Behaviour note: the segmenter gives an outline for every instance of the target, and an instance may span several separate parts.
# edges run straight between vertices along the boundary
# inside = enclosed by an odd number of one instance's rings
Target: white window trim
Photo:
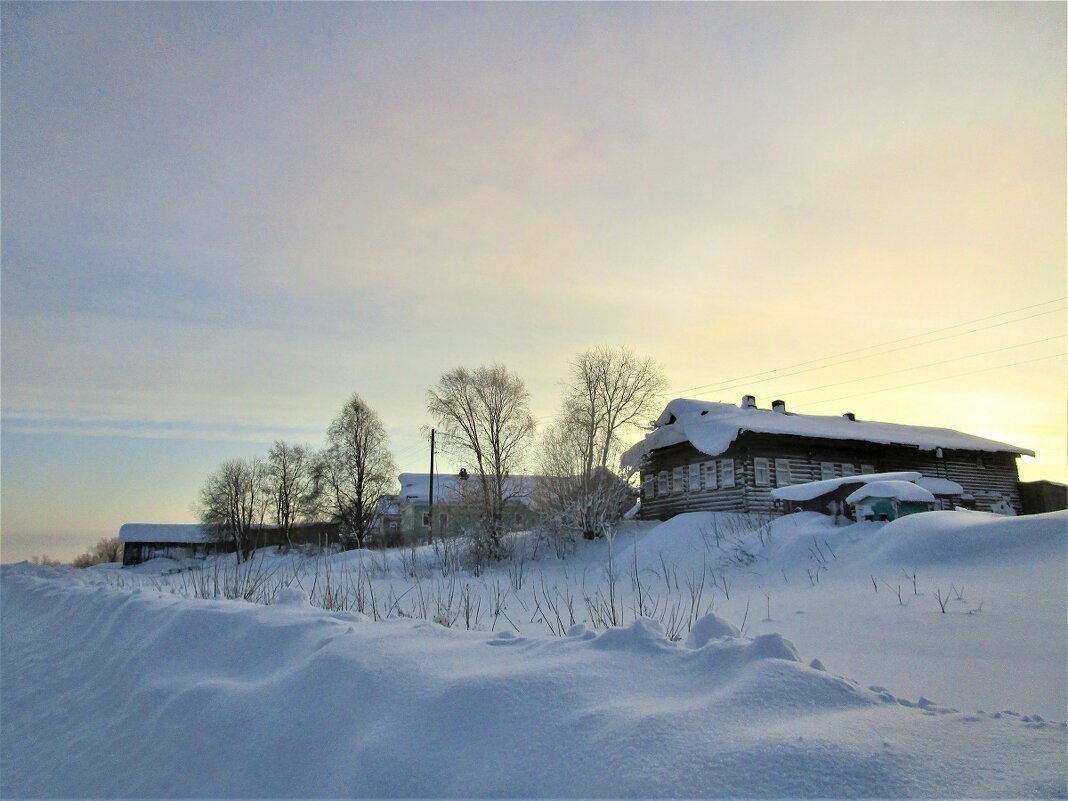
[[[769,459],[765,457],[754,457],[754,481],[756,486],[766,487],[771,485],[771,467]]]
[[[679,466],[672,469],[672,484],[671,491],[674,493],[684,493],[685,491],[686,471],[684,467]]]
[[[701,463],[692,463],[688,465],[687,487],[687,491],[691,493],[701,490]]]
[[[704,463],[703,476],[703,487],[707,490],[714,490],[718,488],[717,479],[717,461],[707,461]]]
[[[736,482],[736,477],[734,459],[721,459],[720,462],[721,479],[720,486],[724,488],[734,487]]]
[[[775,482],[776,486],[790,486],[792,482],[789,459],[784,458],[776,458],[774,462],[775,477]]]

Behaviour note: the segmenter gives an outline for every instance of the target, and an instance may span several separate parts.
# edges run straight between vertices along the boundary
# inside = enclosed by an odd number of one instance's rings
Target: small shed
[[[854,507],[855,520],[860,521],[893,520],[911,514],[929,511],[935,506],[935,496],[927,490],[908,481],[898,480],[887,480],[868,483],[856,490],[846,497],[846,502]]]
[[[892,472],[861,474],[810,482],[772,489],[770,493],[777,504],[781,504],[785,512],[804,511],[814,511],[835,516],[848,514],[846,498],[857,489],[869,483],[895,480],[905,482],[921,479],[921,473],[914,471],[897,471]]]

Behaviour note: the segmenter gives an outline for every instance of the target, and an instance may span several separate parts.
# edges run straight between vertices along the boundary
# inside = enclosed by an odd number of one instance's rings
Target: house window
[[[874,466],[869,464],[861,464],[861,474],[874,474],[876,471]]]
[[[784,458],[779,459],[775,459],[775,478],[777,486],[787,486],[792,483],[790,469],[789,460]]]
[[[701,464],[699,463],[689,464],[688,471],[688,491],[693,492],[698,491],[701,487]]]
[[[517,511],[513,515],[513,524],[519,525],[522,521],[522,517],[521,513]]]
[[[717,481],[716,462],[714,461],[704,462],[704,489],[717,489]]]
[[[685,469],[680,466],[673,469],[672,480],[672,492],[679,493],[685,492]]]
[[[979,469],[986,469],[985,460],[983,454],[976,454],[976,467]]]
[[[833,463],[825,462],[821,462],[820,468],[821,472],[821,480],[831,479],[835,478],[835,468]]]
[[[754,459],[754,477],[756,486],[769,486],[771,482],[770,471],[770,464],[768,458],[758,457]]]
[[[650,475],[643,480],[643,496],[647,499],[652,499],[655,495],[655,478]]]
[[[856,475],[856,470],[855,466],[851,463],[843,463],[841,467],[843,476],[851,476]]]
[[[657,494],[662,496],[670,492],[670,487],[669,474],[665,471],[659,471],[657,478]]]
[[[427,528],[429,528],[431,524],[431,518],[429,512],[424,512],[422,515],[422,525]]]
[[[733,487],[735,483],[734,459],[725,459],[720,461],[721,481],[721,487]]]

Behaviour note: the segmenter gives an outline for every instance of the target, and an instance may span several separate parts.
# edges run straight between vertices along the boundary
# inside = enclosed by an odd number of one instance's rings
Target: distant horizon
[[[556,414],[569,360],[592,346],[626,347],[664,367],[671,398],[784,400],[791,411],[950,428],[1034,450],[1019,462],[1021,478],[1068,482],[1068,361],[1066,353],[1068,10],[1064,4],[381,4],[46,4],[0,4],[0,171],[0,561],[45,554],[67,561],[125,522],[192,522],[198,487],[223,460],[263,454],[276,438],[319,447],[331,419],[354,392],[380,413],[400,472],[427,470],[425,391],[450,368],[500,362],[526,380],[540,434]]]

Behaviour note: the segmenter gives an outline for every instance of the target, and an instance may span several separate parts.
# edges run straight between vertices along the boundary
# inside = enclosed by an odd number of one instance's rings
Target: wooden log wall
[[[726,511],[781,515],[784,509],[772,499],[771,491],[777,484],[776,460],[785,460],[789,467],[789,484],[800,484],[823,479],[867,472],[916,471],[928,477],[946,478],[956,482],[975,499],[975,508],[986,512],[1003,499],[1019,514],[1023,511],[1018,485],[1016,458],[1008,453],[980,453],[969,451],[945,451],[941,460],[932,452],[860,442],[813,440],[797,437],[786,438],[744,432],[723,455],[711,457],[699,452],[688,442],[665,448],[652,455],[647,468],[641,471],[643,491],[640,517],[644,519],[667,519],[683,512],[698,511]],[[665,471],[671,473],[680,466],[688,477],[688,466],[731,458],[734,463],[735,487],[661,492],[655,491],[647,497],[645,479]],[[770,485],[758,486],[756,480],[756,458],[767,458],[769,466]],[[823,464],[831,465],[831,476],[824,476]]]

